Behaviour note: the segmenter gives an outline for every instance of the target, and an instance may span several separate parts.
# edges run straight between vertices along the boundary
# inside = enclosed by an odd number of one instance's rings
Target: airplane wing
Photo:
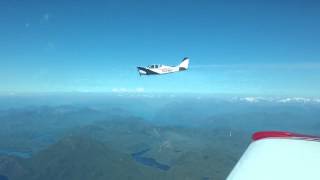
[[[227,178],[227,180],[304,180],[320,180],[320,137],[311,136],[285,132],[268,131],[264,132],[257,132],[252,137],[253,141],[249,146]]]

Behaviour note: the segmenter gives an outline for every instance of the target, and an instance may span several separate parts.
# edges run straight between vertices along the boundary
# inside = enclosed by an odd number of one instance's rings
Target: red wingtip
[[[255,141],[268,138],[290,138],[307,140],[320,141],[320,137],[316,136],[305,135],[301,134],[294,133],[281,131],[260,131],[262,132],[257,132],[252,135],[252,140]]]

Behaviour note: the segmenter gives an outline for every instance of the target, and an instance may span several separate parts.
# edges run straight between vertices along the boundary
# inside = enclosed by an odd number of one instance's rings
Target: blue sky
[[[165,1],[129,0],[127,1],[20,1],[1,1],[0,6],[0,92],[68,92],[73,91],[98,92],[123,91],[220,93],[266,95],[287,95],[320,96],[320,3],[316,1],[233,1]],[[190,57],[190,71],[163,76],[139,77],[135,66],[156,63],[174,65],[179,63],[184,56]]]

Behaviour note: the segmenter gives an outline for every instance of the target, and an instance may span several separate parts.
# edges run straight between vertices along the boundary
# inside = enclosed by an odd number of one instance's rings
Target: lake
[[[135,161],[140,163],[144,165],[159,169],[164,171],[168,171],[170,168],[170,166],[165,164],[162,164],[158,162],[153,158],[147,157],[143,157],[143,153],[144,154],[151,150],[149,149],[147,149],[134,153],[131,154],[132,157]]]

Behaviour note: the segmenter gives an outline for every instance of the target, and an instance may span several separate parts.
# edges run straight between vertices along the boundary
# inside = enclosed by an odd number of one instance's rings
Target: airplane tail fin
[[[179,66],[179,71],[187,70],[189,65],[189,58],[185,57],[179,65],[178,68]]]

